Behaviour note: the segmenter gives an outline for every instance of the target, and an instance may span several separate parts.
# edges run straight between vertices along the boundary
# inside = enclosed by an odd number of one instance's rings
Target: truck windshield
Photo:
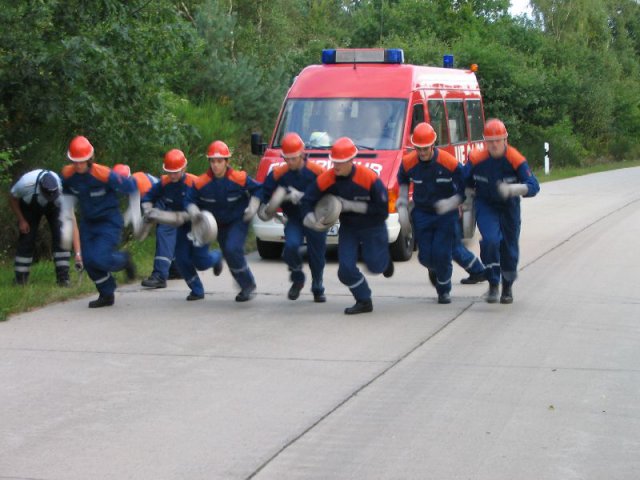
[[[360,149],[391,150],[400,149],[407,104],[406,100],[392,99],[363,99],[346,98],[342,99],[290,99],[286,102],[273,144],[273,148],[279,148],[281,140],[287,132],[299,133],[308,149],[329,149],[334,141],[343,136],[350,137]]]

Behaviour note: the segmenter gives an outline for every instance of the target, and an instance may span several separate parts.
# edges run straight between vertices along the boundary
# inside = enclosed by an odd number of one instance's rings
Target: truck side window
[[[483,131],[482,108],[480,100],[466,100],[467,115],[470,131],[470,141],[483,141]]]
[[[468,137],[467,133],[466,120],[463,107],[463,102],[460,100],[448,100],[446,104],[448,116],[448,123],[451,142],[453,144],[462,143],[466,142]]]
[[[412,115],[411,132],[413,132],[417,124],[424,122],[425,118],[424,109],[422,104],[414,104],[412,111]]]
[[[428,104],[429,122],[436,132],[437,135],[436,146],[448,145],[448,131],[443,100],[428,100]]]

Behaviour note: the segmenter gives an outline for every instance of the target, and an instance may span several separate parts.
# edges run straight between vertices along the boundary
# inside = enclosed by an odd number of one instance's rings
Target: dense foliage
[[[637,157],[640,149],[640,6],[636,0],[532,0],[533,18],[508,16],[509,0],[96,0],[88,3],[80,0],[0,0],[0,138],[0,187],[4,190],[23,171],[42,165],[57,169],[62,166],[67,143],[74,134],[87,134],[97,148],[98,160],[108,164],[124,160],[135,168],[157,172],[162,152],[178,146],[199,162],[207,143],[216,138],[226,139],[246,168],[252,160],[246,153],[250,131],[257,129],[269,132],[290,81],[303,66],[318,62],[322,47],[403,47],[408,63],[440,65],[443,53],[454,53],[458,67],[478,63],[487,116],[503,117],[510,130],[510,138],[536,166],[543,162],[542,142],[550,141],[555,164],[573,165]]]

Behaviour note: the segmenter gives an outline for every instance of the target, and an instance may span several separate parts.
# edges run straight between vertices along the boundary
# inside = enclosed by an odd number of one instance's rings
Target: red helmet
[[[130,177],[131,175],[131,171],[129,166],[124,164],[115,164],[112,169],[113,171],[114,172],[121,176],[126,177]]]
[[[82,136],[77,136],[71,140],[68,150],[67,155],[69,159],[74,162],[83,162],[87,161],[93,157],[94,153],[94,148],[86,137]]]
[[[346,137],[341,137],[333,144],[329,158],[329,160],[335,163],[343,163],[353,159],[358,153],[358,149],[350,138]]]
[[[282,141],[282,158],[292,158],[296,157],[300,155],[304,152],[305,144],[297,133],[292,132],[285,135]]]
[[[165,154],[163,165],[163,170],[170,173],[179,172],[187,166],[187,160],[184,154],[181,150],[177,149],[172,149]]]
[[[232,156],[228,147],[224,142],[217,140],[210,144],[207,151],[207,156],[209,159],[218,158],[222,158],[226,159]]]
[[[490,119],[485,123],[483,135],[485,140],[495,140],[506,139],[508,135],[507,130],[504,124],[501,120],[497,119]]]
[[[437,134],[433,128],[430,124],[425,122],[420,122],[415,128],[411,136],[411,142],[415,147],[424,148],[432,146],[435,142],[437,138]]]

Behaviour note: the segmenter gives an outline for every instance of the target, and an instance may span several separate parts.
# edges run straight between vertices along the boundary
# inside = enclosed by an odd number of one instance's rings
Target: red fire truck
[[[412,233],[401,232],[395,205],[398,189],[396,176],[402,157],[411,148],[410,135],[417,123],[428,121],[438,134],[436,145],[454,155],[460,162],[464,162],[471,148],[484,148],[482,133],[484,124],[483,103],[477,79],[473,70],[452,69],[453,58],[446,55],[444,68],[404,64],[403,51],[398,49],[340,49],[323,51],[322,64],[305,67],[295,79],[286,96],[269,143],[262,143],[261,134],[253,134],[251,139],[252,153],[261,156],[256,178],[263,182],[271,169],[283,163],[280,146],[283,136],[289,132],[297,132],[305,142],[307,159],[329,168],[329,151],[333,141],[343,136],[349,136],[360,149],[354,162],[365,165],[377,173],[389,191],[389,215],[387,223],[392,258],[397,261],[408,260],[412,255],[414,242]],[[256,217],[253,224],[259,253],[263,258],[279,258],[282,251],[284,236],[282,223],[275,221],[264,222]],[[334,225],[328,235],[327,244],[336,244],[340,225]]]

